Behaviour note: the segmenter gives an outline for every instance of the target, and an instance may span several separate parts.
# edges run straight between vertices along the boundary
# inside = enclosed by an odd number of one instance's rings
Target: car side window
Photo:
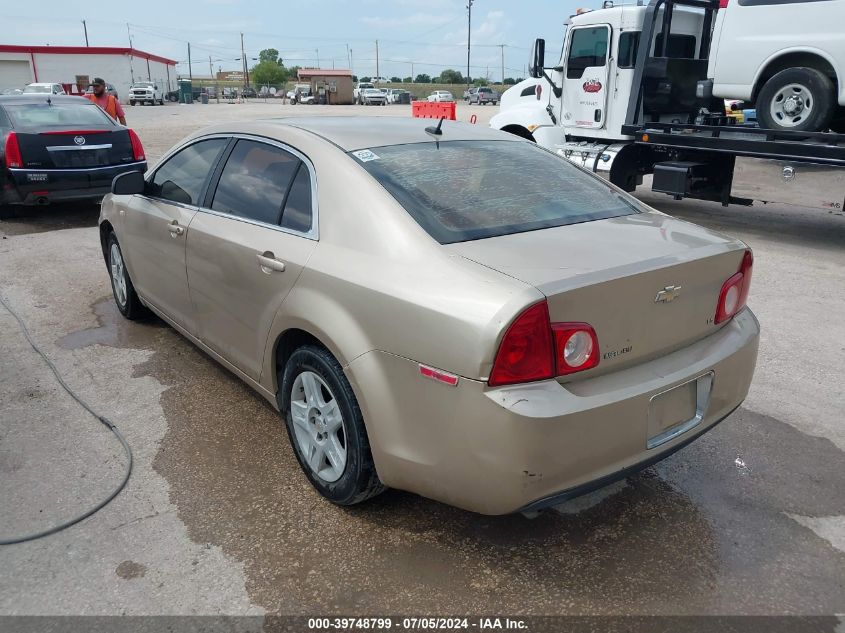
[[[191,205],[197,205],[205,183],[212,170],[219,155],[228,142],[224,137],[197,142],[183,149],[171,157],[157,170],[149,187],[149,195],[171,201]]]
[[[238,141],[228,159],[220,177],[211,206],[213,210],[269,224],[279,225],[284,201],[300,162],[298,157],[278,147],[254,141],[242,139]]]
[[[286,200],[281,222],[281,226],[296,231],[306,233],[310,231],[312,224],[312,199],[311,180],[309,170],[305,164],[301,163]]]

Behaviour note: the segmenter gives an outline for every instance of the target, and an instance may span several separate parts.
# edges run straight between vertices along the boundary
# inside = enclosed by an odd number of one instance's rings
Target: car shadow
[[[98,222],[100,206],[98,201],[88,201],[58,203],[49,205],[20,207],[15,209],[14,217],[0,221],[0,234],[11,236],[31,234],[59,230],[78,228],[85,228],[97,226]]]

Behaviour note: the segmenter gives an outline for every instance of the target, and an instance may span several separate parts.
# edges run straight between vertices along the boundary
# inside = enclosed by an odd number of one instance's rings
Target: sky
[[[195,76],[209,76],[209,57],[214,71],[241,69],[240,32],[244,34],[246,57],[255,59],[263,48],[277,48],[286,65],[348,69],[349,65],[357,76],[376,76],[376,39],[379,47],[379,74],[384,77],[424,74],[435,76],[448,67],[466,74],[467,0],[188,0],[184,2],[153,0],[108,3],[88,0],[39,0],[30,4],[6,3],[0,14],[4,26],[0,44],[83,46],[85,42],[82,21],[86,19],[90,46],[128,46],[130,37],[135,48],[179,61],[178,73],[188,75],[187,42],[191,44],[191,66]],[[503,43],[505,77],[523,77],[534,38],[545,37],[549,57],[560,50],[564,22],[579,7],[599,7],[599,0],[539,0],[516,2],[497,0],[472,0],[471,75],[500,81]]]

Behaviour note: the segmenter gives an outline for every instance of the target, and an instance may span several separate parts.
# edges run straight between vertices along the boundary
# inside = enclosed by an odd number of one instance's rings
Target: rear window
[[[380,147],[350,153],[370,174],[379,181],[425,230],[441,244],[447,244],[529,231],[627,215],[640,211],[614,190],[565,160],[531,143],[515,141],[446,141],[439,144],[423,143]]]
[[[79,104],[55,103],[49,104],[45,103],[27,104],[5,104],[4,106],[11,120],[14,127],[76,125],[100,125],[113,122],[104,112],[93,104]]]

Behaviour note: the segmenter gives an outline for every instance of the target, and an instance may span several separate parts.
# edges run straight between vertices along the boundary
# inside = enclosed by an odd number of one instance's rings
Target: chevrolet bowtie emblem
[[[658,292],[654,300],[657,303],[668,303],[679,297],[682,286],[666,286],[665,288]]]

